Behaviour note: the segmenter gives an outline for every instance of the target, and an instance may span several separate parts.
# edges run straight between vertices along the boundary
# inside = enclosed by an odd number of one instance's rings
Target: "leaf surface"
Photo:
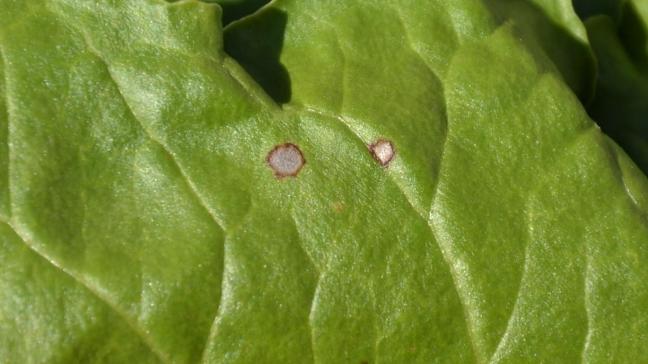
[[[645,2],[639,1],[618,2],[620,16],[596,14],[586,20],[588,33],[599,64],[599,75],[596,87],[596,96],[588,109],[593,119],[597,121],[605,131],[621,145],[644,172],[648,172],[648,105],[646,101],[648,97],[648,9]]]
[[[220,5],[223,10],[222,23],[225,25],[251,14],[269,2],[271,0],[201,0],[208,3],[216,3]]]
[[[1,337],[35,337],[41,345],[2,339],[0,350],[12,362],[296,362],[510,362],[551,361],[624,362],[646,357],[648,253],[648,182],[627,157],[593,125],[550,59],[516,36],[515,26],[500,23],[488,7],[477,1],[427,2],[400,1],[386,6],[367,1],[278,1],[228,28],[224,41],[243,67],[224,54],[218,6],[197,2],[132,1],[83,3],[69,0],[33,2],[2,1],[0,48],[3,68],[3,162],[1,285],[8,287],[0,298]],[[265,161],[271,149],[288,142],[298,146],[306,162],[296,177],[277,178]],[[396,154],[385,168],[373,159],[368,147],[380,139],[392,142]],[[283,92],[283,107],[272,100]],[[35,302],[21,314],[25,300]],[[66,342],[60,332],[74,331]]]
[[[530,51],[537,51],[545,53],[555,65],[561,76],[579,98],[586,104],[590,102],[593,96],[596,74],[596,65],[593,53],[590,47],[586,29],[574,10],[571,0],[491,0],[486,2],[500,23],[510,22],[514,23],[518,34],[523,38]],[[534,50],[535,46],[542,50]]]

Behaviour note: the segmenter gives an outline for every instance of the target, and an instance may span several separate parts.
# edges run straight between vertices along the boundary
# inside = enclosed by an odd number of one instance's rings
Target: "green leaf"
[[[603,204],[598,195],[621,183],[616,158],[577,102],[560,82],[552,64],[531,45],[531,50],[515,41],[514,30],[508,25],[497,29],[486,10],[471,2],[408,7],[406,2],[386,8],[359,1],[340,9],[329,2],[282,2],[227,29],[226,49],[253,74],[262,60],[272,56],[263,48],[275,38],[264,37],[277,26],[278,13],[290,15],[279,60],[290,77],[292,92],[290,106],[334,113],[366,143],[385,135],[404,147],[400,155],[402,166],[388,171],[418,209],[433,203],[428,221],[450,267],[464,310],[476,361],[520,361],[562,358],[567,363],[584,357],[594,362],[605,358],[599,354],[615,347],[606,335],[596,336],[594,327],[609,325],[595,322],[605,316],[591,303],[594,286],[591,270],[605,269],[597,261],[595,250],[585,242],[641,241],[635,251],[645,250],[645,218],[617,216],[616,222],[606,221],[611,212],[625,209]],[[633,220],[627,231],[643,230],[634,238],[617,234],[614,229],[593,230],[584,226],[624,226]],[[450,13],[460,19],[465,12],[473,15],[468,26],[454,26]],[[637,342],[618,354],[618,360],[642,350]],[[634,296],[636,315],[645,296]],[[437,181],[428,198],[425,192],[431,179]],[[434,150],[439,140],[446,141],[442,153]],[[632,200],[622,196],[618,203],[632,206]],[[435,31],[424,28],[434,18]],[[630,337],[645,336],[645,327]],[[566,206],[572,195],[581,197]]]
[[[644,172],[648,174],[648,105],[646,101],[648,97],[648,9],[645,2],[629,1],[624,3],[618,23],[606,15],[593,16],[586,21],[588,33],[599,64],[599,74],[596,90],[596,96],[588,110],[593,119],[599,123],[605,132],[621,145]]]
[[[0,100],[4,100],[0,104],[0,125],[4,126],[0,128],[0,145],[2,145],[2,153],[0,153],[0,215],[4,221],[9,218],[9,204],[8,165],[9,167],[8,140],[8,114],[7,105],[4,101],[7,99],[6,92],[4,69],[5,67],[1,51],[0,54]]]
[[[271,0],[201,0],[208,3],[216,3],[220,5],[223,10],[222,23],[226,25],[234,21],[242,18],[256,11],[264,5],[268,3]]]
[[[555,65],[565,81],[584,103],[588,103],[593,96],[596,74],[595,60],[591,50],[584,25],[576,14],[570,0],[488,0],[486,2],[496,15],[501,23],[513,22],[531,51],[535,51],[534,46],[538,46],[551,60]]]
[[[593,16],[600,15],[606,15],[617,21],[621,18],[624,6],[629,0],[573,0],[574,8],[582,19],[586,19]]]
[[[0,259],[2,263],[0,270],[0,334],[1,340],[0,355],[6,363],[31,362],[56,363],[89,362],[125,363],[129,362],[148,363],[157,363],[156,357],[147,346],[146,337],[139,329],[118,313],[119,309],[113,307],[97,298],[96,294],[82,284],[30,249],[8,226],[3,224],[0,228]]]
[[[224,53],[219,7],[199,2],[57,0],[24,2],[3,0],[0,18],[0,52],[3,69],[3,169],[0,268],[0,339],[0,355],[9,363],[38,362],[288,363],[391,362],[627,362],[648,359],[648,289],[648,180],[592,122],[549,58],[508,23],[502,26],[490,8],[477,1],[429,2],[398,1],[387,6],[368,1],[278,1],[227,29],[225,43],[249,73]],[[269,165],[297,173],[280,179]]]

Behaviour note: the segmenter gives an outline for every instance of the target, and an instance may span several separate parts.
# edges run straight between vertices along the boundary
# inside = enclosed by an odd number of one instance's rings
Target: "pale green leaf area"
[[[223,38],[232,60],[224,51],[220,7],[196,1],[0,1],[1,129],[0,326],[0,361],[8,363],[480,363],[624,363],[648,360],[648,181],[627,156],[596,127],[551,58],[480,1],[396,1],[386,5],[370,1],[280,0],[229,26]],[[265,160],[270,150],[287,142],[298,146],[306,162],[296,177],[277,178]],[[386,167],[374,160],[367,146],[380,139],[391,141],[396,154]]]

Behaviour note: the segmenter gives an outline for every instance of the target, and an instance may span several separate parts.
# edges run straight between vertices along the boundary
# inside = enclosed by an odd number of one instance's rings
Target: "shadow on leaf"
[[[282,104],[289,102],[291,98],[291,87],[289,75],[285,67],[281,64],[280,59],[284,38],[284,33],[287,21],[287,13],[274,8],[263,9],[263,16],[255,16],[233,24],[229,27],[236,27],[236,31],[226,31],[224,37],[224,47],[226,52],[238,62],[277,103]],[[263,34],[263,38],[259,38],[259,34]]]

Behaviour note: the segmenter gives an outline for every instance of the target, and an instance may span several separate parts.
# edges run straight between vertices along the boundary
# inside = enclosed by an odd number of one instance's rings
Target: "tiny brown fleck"
[[[369,145],[369,149],[373,157],[381,166],[386,167],[393,159],[395,155],[395,150],[393,145],[391,141],[384,139],[379,139],[371,145]]]
[[[344,202],[340,201],[336,201],[331,204],[332,209],[336,212],[339,213],[340,213],[345,209],[345,205]]]
[[[275,146],[268,154],[266,160],[269,166],[273,171],[277,178],[294,177],[298,174],[306,162],[301,151],[298,146],[292,143],[286,143]]]

